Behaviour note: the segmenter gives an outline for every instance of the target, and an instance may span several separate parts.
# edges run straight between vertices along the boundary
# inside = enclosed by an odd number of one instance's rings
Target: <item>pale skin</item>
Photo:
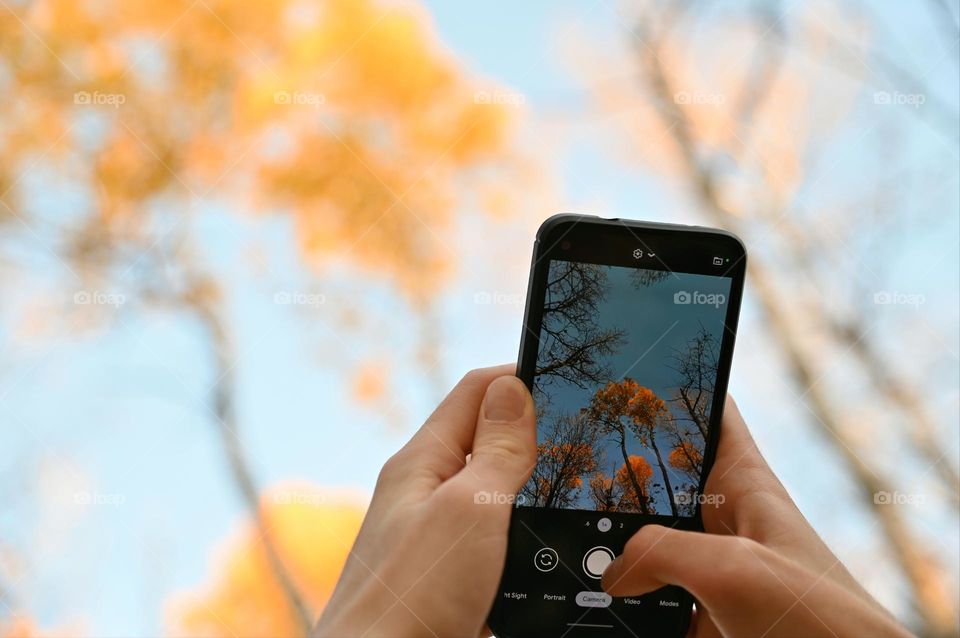
[[[388,461],[381,472],[367,516],[340,579],[314,634],[319,638],[435,636],[439,638],[488,635],[484,623],[495,596],[505,559],[512,496],[526,482],[536,461],[535,413],[532,399],[509,365],[476,370],[465,376],[407,444]],[[697,598],[698,610],[689,634],[694,637],[839,638],[868,636],[898,638],[911,636],[862,588],[812,529],[760,454],[733,400],[727,399],[716,460],[704,493],[723,496],[721,504],[703,506],[704,533],[678,531],[654,525],[641,528],[603,575],[602,586],[614,596],[639,595],[669,584],[682,586]]]

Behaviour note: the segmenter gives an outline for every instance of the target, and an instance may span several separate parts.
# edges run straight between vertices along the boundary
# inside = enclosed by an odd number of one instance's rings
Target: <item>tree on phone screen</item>
[[[620,511],[624,509],[624,494],[623,485],[613,478],[616,474],[616,464],[609,475],[599,471],[589,479],[589,495],[595,509],[599,511]]]
[[[629,423],[633,418],[630,413],[632,398],[642,387],[635,381],[629,378],[619,382],[611,380],[592,397],[588,412],[591,419],[602,434],[612,436],[623,459],[625,474],[634,495],[645,493],[640,481],[630,462],[630,455],[627,448],[627,443],[631,431]],[[642,513],[649,513],[649,506],[645,499],[637,503]]]
[[[699,334],[688,342],[686,349],[675,353],[671,367],[678,373],[678,385],[673,401],[680,409],[680,420],[684,420],[696,427],[701,437],[705,442],[714,392],[719,353],[719,345],[716,338],[711,333],[701,326]]]
[[[654,472],[643,456],[629,455],[629,466],[625,463],[609,475],[599,472],[589,479],[589,492],[595,509],[602,511],[618,511],[637,512],[649,509],[651,498],[650,481]],[[640,488],[639,492],[635,490],[631,474],[635,477]]]
[[[670,467],[679,472],[686,478],[687,483],[675,486],[674,500],[682,513],[692,514],[695,508],[695,499],[703,469],[703,456],[707,431],[713,399],[719,349],[717,341],[712,334],[701,326],[699,333],[687,343],[686,347],[675,353],[671,367],[677,374],[677,386],[671,404],[670,415],[664,422],[664,427],[673,444],[667,460]]]
[[[664,401],[648,388],[639,385],[628,402],[629,426],[642,445],[653,451],[659,467],[667,495],[672,515],[677,516],[678,512],[673,493],[669,472],[657,441],[657,435],[661,430],[665,430],[669,427],[670,419],[669,412]]]
[[[565,414],[540,420],[548,429],[538,447],[538,461],[530,478],[520,492],[524,505],[561,508],[568,508],[574,506],[585,476],[592,474],[597,469],[597,457],[595,451],[597,432],[590,425],[584,415],[580,414]]]
[[[595,320],[609,287],[606,267],[591,264],[554,260],[549,267],[541,327],[534,389],[542,392],[544,386],[558,380],[586,389],[590,384],[601,385],[611,374],[605,359],[613,354],[622,342],[623,335],[621,331],[597,327]]]

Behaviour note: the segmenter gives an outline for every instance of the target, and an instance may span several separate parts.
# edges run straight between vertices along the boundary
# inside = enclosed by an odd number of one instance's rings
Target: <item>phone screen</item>
[[[720,344],[731,282],[727,277],[553,260],[549,262],[533,392],[538,414],[538,463],[518,499],[521,506],[692,517],[695,511],[717,375]]]
[[[565,240],[541,256],[532,284],[521,370],[532,390],[537,413],[538,460],[530,478],[518,494],[510,531],[510,547],[500,592],[491,617],[498,636],[587,635],[595,636],[682,635],[689,621],[692,599],[684,590],[670,587],[642,596],[613,599],[600,588],[601,573],[640,526],[651,522],[698,530],[705,469],[709,464],[728,374],[736,318],[743,267],[730,268],[742,251],[702,238],[696,250],[684,251],[683,233],[634,234],[607,245],[616,255],[598,251],[596,240],[587,249]]]

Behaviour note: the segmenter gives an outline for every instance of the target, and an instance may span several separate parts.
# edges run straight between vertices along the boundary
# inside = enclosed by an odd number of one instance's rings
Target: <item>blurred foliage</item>
[[[234,636],[238,638],[269,636],[298,636],[300,632],[296,617],[284,592],[276,583],[264,552],[260,531],[249,525],[222,547],[209,584],[205,590],[182,595],[169,607],[171,635],[201,637]],[[286,486],[270,490],[263,500],[264,516],[278,552],[283,557],[302,596],[317,616],[331,595],[365,512],[355,498],[338,497],[308,486]]]
[[[62,213],[73,243],[69,256],[83,260],[82,267],[129,241],[145,249],[156,239],[148,216],[157,203],[180,218],[209,199],[226,198],[235,210],[292,210],[303,255],[316,266],[338,257],[388,279],[417,301],[429,296],[453,265],[444,243],[455,207],[473,190],[480,205],[496,199],[495,173],[510,165],[509,115],[505,107],[476,97],[481,88],[436,41],[426,15],[409,7],[369,0],[293,1],[208,0],[151,2],[40,0],[0,11],[0,88],[17,99],[0,103],[0,163],[3,167],[3,209],[32,225],[33,206],[25,204],[19,183],[9,176],[52,164],[64,186],[84,193],[81,210]]]

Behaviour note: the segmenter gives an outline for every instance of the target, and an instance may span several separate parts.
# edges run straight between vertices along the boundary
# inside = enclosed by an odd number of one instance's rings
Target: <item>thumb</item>
[[[494,380],[488,387],[480,409],[472,447],[469,469],[487,488],[507,493],[514,493],[519,490],[529,477],[536,462],[536,441],[535,412],[532,399],[527,388],[521,380],[513,376],[503,376]]]

